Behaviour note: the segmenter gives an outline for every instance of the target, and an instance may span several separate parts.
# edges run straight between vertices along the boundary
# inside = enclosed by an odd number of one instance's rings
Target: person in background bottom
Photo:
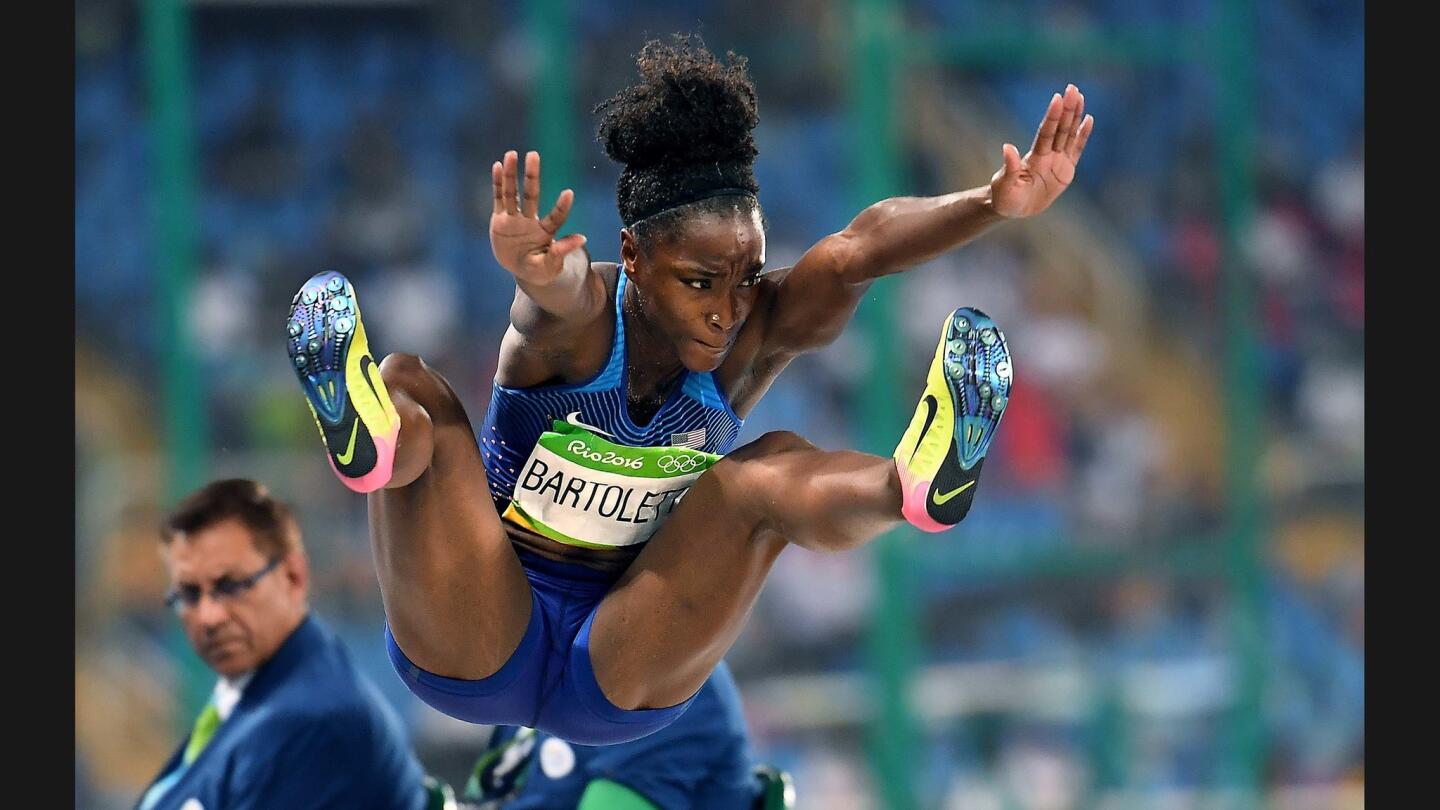
[[[339,639],[308,609],[309,568],[298,525],[288,508],[254,480],[217,480],[188,496],[168,518],[161,531],[162,552],[172,583],[165,600],[175,611],[193,648],[219,679],[193,727],[137,803],[138,810],[274,810],[331,808],[389,810],[421,810],[445,806],[442,788],[424,775],[395,714],[372,684],[357,669]]]
[[[673,723],[639,740],[607,746],[576,745],[527,727],[501,726],[495,729],[486,748],[477,761],[461,798],[469,805],[481,810],[758,810],[781,810],[794,807],[795,791],[789,775],[771,766],[756,764],[744,723],[739,693],[727,664],[722,661],[686,712]]]

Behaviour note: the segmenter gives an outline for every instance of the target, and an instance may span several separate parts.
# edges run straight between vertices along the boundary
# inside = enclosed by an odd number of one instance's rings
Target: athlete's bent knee
[[[400,388],[406,391],[429,381],[430,369],[418,355],[397,352],[389,354],[383,358],[379,366],[382,378],[388,388]]]
[[[388,390],[402,392],[431,413],[432,417],[443,419],[456,410],[459,405],[451,388],[436,371],[417,355],[405,353],[391,353],[382,360],[380,367],[382,378]]]
[[[781,430],[765,433],[757,439],[732,453],[730,457],[743,461],[768,457],[782,453],[800,450],[812,450],[816,447],[803,437],[793,432]]]
[[[774,431],[765,434],[717,462],[696,484],[697,488],[710,489],[742,520],[750,520],[759,528],[764,528],[776,514],[777,499],[783,498],[791,481],[786,480],[786,464],[777,463],[777,457],[788,452],[813,449],[813,445],[797,434],[787,431]]]

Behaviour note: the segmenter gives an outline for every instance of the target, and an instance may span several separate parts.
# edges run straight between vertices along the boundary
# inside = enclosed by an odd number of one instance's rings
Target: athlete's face
[[[298,552],[285,555],[272,571],[262,576],[248,589],[217,597],[216,583],[235,583],[262,571],[270,561],[254,545],[250,530],[237,520],[226,520],[193,533],[176,535],[164,550],[173,588],[180,592],[200,595],[195,604],[177,603],[177,611],[189,641],[206,664],[222,676],[233,677],[257,667],[271,657],[305,616],[308,572],[304,555]],[[221,591],[232,590],[221,584]]]
[[[621,258],[629,280],[640,288],[646,321],[672,341],[684,367],[697,373],[716,369],[727,354],[755,304],[759,274],[765,262],[765,239],[758,209],[747,213],[697,215],[682,221],[676,234],[640,248],[628,230],[622,231]]]

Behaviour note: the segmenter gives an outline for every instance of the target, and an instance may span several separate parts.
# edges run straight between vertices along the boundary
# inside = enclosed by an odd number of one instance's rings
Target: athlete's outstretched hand
[[[1069,84],[1063,96],[1058,93],[1053,95],[1030,151],[1022,158],[1013,144],[1006,143],[1003,147],[1003,165],[993,176],[991,182],[991,197],[995,211],[1008,218],[1022,218],[1044,211],[1073,181],[1077,165],[1093,128],[1093,116],[1084,115],[1084,96],[1074,84]]]
[[[581,234],[573,234],[557,240],[555,235],[568,218],[574,195],[570,188],[562,191],[554,208],[543,218],[537,218],[540,188],[540,155],[534,151],[526,153],[523,202],[518,197],[518,153],[512,150],[492,165],[493,209],[490,225],[492,249],[498,262],[520,280],[537,285],[548,284],[560,274],[564,256],[582,246],[587,239]]]

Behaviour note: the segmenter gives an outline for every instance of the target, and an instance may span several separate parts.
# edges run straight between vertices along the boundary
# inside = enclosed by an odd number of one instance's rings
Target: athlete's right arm
[[[571,189],[562,191],[553,210],[543,218],[538,217],[540,185],[540,155],[532,150],[526,154],[523,200],[519,196],[518,153],[510,151],[492,166],[493,208],[490,224],[491,247],[497,260],[516,280],[516,296],[511,308],[511,325],[529,342],[544,344],[546,349],[564,349],[562,345],[607,311],[608,299],[603,279],[592,269],[583,235],[573,234],[556,240],[555,236],[568,218],[574,195]]]

